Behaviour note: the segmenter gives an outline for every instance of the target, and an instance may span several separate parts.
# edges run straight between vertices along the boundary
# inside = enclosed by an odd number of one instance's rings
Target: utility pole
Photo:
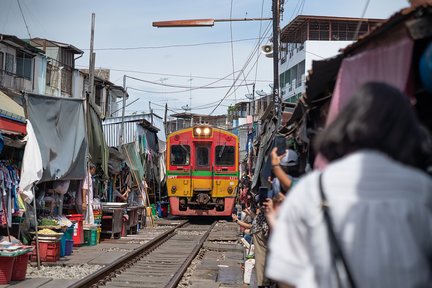
[[[125,115],[126,99],[127,95],[126,88],[126,75],[124,75],[123,78],[123,92],[122,107],[122,111],[121,124],[119,136],[119,151],[121,146],[122,145],[124,144],[124,119]]]
[[[164,121],[165,134],[167,135],[167,127],[168,129],[167,125],[168,126],[167,122],[167,118],[168,106],[166,102],[165,106]]]
[[[94,48],[94,39],[95,19],[95,13],[92,13],[91,33],[90,46],[90,50],[89,69],[89,94],[91,101],[94,101],[94,79],[95,59],[95,53],[93,52]]]
[[[277,118],[277,126],[279,125],[281,116],[282,105],[282,101],[280,96],[279,81],[279,39],[280,29],[279,25],[280,19],[280,0],[273,0],[273,5],[272,9],[273,13],[273,75],[273,99],[275,107],[275,115]]]

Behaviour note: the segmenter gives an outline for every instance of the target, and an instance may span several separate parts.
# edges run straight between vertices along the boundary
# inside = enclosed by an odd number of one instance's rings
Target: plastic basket
[[[11,279],[13,281],[21,281],[25,279],[26,278],[27,266],[28,266],[29,254],[28,253],[24,254],[23,254],[16,257],[14,262],[12,274]]]
[[[68,227],[65,232],[64,235],[66,236],[66,240],[73,240],[74,226],[73,224],[72,226]]]
[[[64,257],[65,256],[66,246],[66,242],[67,238],[66,234],[62,234],[64,235],[60,238],[60,257]]]
[[[0,285],[7,284],[11,281],[13,266],[14,262],[16,257],[8,257],[0,256]]]
[[[97,245],[97,229],[85,229],[84,232],[84,244],[90,246],[91,246]]]
[[[45,242],[39,241],[39,246],[40,250],[39,254],[41,262],[55,262],[59,260],[60,258],[60,241],[52,242]],[[33,244],[35,245],[36,249],[33,250],[31,259],[32,261],[36,261],[37,254],[37,250],[36,243]]]
[[[73,228],[74,226],[73,236],[74,244],[75,246],[79,246],[83,244],[84,242],[83,224],[84,218],[82,214],[73,214],[65,216],[74,223]]]
[[[74,244],[73,240],[66,240],[65,251],[65,256],[70,256],[72,254],[73,248],[73,244]]]

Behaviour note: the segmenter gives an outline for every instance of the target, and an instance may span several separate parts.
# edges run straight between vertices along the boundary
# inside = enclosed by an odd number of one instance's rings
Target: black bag
[[[333,227],[333,223],[329,211],[329,205],[325,194],[323,189],[322,182],[322,172],[319,176],[319,187],[321,198],[321,206],[323,211],[324,217],[329,234],[329,239],[331,254],[332,261],[335,269],[338,283],[338,287],[348,287],[355,288],[356,286],[350,269],[339,242],[337,238]],[[348,283],[342,283],[344,278],[346,279]],[[341,276],[345,274],[345,278]]]

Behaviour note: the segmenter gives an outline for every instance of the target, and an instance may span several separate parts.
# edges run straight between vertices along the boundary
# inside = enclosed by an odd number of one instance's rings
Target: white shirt
[[[432,287],[431,271],[432,249],[432,178],[419,170],[401,164],[380,153],[371,151],[359,151],[327,166],[323,176],[323,187],[329,203],[335,231],[352,271],[357,287],[379,288],[392,287]],[[330,251],[327,230],[320,207],[321,199],[318,187],[318,172],[312,172],[299,181],[282,205],[276,226],[270,237],[266,273],[269,278],[299,287],[336,287],[334,272],[330,260]]]

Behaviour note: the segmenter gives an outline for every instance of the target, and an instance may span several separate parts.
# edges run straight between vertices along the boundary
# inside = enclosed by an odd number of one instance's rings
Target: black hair
[[[327,160],[332,161],[340,158],[352,152],[362,149],[368,149],[377,150],[404,164],[424,169],[431,163],[431,143],[429,133],[419,122],[410,103],[409,98],[396,88],[385,83],[371,82],[362,86],[353,96],[334,121],[323,131],[317,137],[316,148]]]

